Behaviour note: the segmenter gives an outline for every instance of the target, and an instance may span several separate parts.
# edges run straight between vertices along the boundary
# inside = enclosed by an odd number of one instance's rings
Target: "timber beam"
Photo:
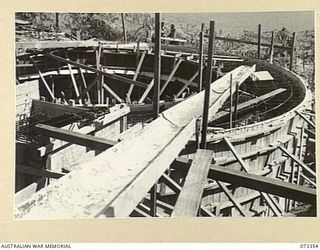
[[[230,183],[234,186],[244,187],[256,190],[262,192],[264,192],[283,197],[299,201],[308,203],[315,204],[316,198],[316,189],[306,187],[282,181],[276,179],[245,172],[226,168],[226,167],[217,166],[213,164],[211,164],[209,172],[208,177],[215,180]],[[180,157],[175,163],[175,168],[182,168],[187,169],[191,166],[192,160]]]
[[[33,99],[32,102],[32,108],[31,113],[47,113],[51,115],[52,116],[58,116],[63,115],[67,113],[73,114],[77,114],[82,113],[88,110],[88,108],[82,107],[77,107],[60,104],[37,100]]]
[[[34,168],[34,167],[18,164],[16,164],[16,171],[19,173],[26,174],[34,176],[41,176],[41,177],[57,179],[61,178],[65,174],[53,172],[49,170],[39,169]]]
[[[179,195],[173,211],[171,215],[173,217],[193,217],[197,216],[200,207],[202,195],[205,186],[207,182],[207,178],[212,158],[213,152],[209,150],[205,150],[199,149],[197,152],[188,172],[185,182]]]
[[[64,129],[42,124],[37,124],[35,127],[37,132],[42,135],[62,140],[87,147],[91,149],[100,150],[102,151],[107,149],[115,145],[118,142],[114,141],[96,137],[94,136],[71,131]]]
[[[81,48],[98,47],[100,43],[101,44],[103,48],[110,49],[128,49],[133,50],[137,45],[136,43],[122,44],[117,43],[113,42],[103,41],[99,41],[85,40],[81,41],[76,40],[78,41],[41,41],[21,42],[17,42],[15,43],[16,49],[42,49],[63,48]],[[149,45],[145,43],[140,43],[139,48],[141,50],[147,50],[149,49]]]
[[[236,186],[244,187],[271,194],[303,202],[312,204],[316,204],[316,189],[306,187],[282,181],[276,179],[243,172],[221,167],[214,166],[216,167],[211,167],[209,174],[209,177],[213,179],[230,183]]]

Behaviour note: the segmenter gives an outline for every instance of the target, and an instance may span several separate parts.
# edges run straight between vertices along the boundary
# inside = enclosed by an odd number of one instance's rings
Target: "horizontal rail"
[[[55,138],[80,145],[93,149],[100,150],[105,150],[115,145],[118,142],[109,140],[103,138],[99,138],[94,136],[71,131],[47,125],[41,124],[39,124],[35,126],[37,132],[42,135],[50,137]]]
[[[95,68],[90,66],[66,59],[62,57],[55,55],[54,55],[51,53],[47,53],[46,56],[52,59],[81,68],[103,75],[108,79],[112,79],[115,80],[128,84],[132,84],[143,88],[147,88],[149,86],[148,85],[142,82],[136,81],[120,76],[112,74],[106,72]]]

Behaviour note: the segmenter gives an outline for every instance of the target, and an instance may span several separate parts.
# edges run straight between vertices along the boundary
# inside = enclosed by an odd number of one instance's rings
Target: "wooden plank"
[[[54,103],[47,102],[38,100],[32,100],[32,112],[36,113],[40,112],[47,113],[53,116],[59,116],[67,113],[76,114],[78,114],[87,111],[88,109],[80,107],[76,107],[65,105]]]
[[[225,137],[224,140],[226,142],[232,153],[240,164],[243,170],[247,173],[251,172],[250,171],[250,170],[236,150],[234,146],[232,144],[229,139]],[[279,211],[278,207],[275,207],[273,199],[267,194],[263,192],[261,192],[261,194],[268,204],[276,216],[281,216],[281,211]]]
[[[181,192],[182,188],[181,186],[166,174],[163,174],[161,178],[160,179],[160,183],[161,181],[163,182],[174,191],[177,195]],[[213,214],[207,209],[202,205],[200,207],[202,212],[203,212],[208,215],[212,217],[216,216]],[[158,200],[157,199],[157,204],[164,206],[169,209],[172,210],[174,209],[174,206],[169,205]],[[192,164],[189,164],[189,168],[190,166]]]
[[[30,57],[30,58],[33,63],[33,64],[37,70],[39,75],[49,94],[52,99],[52,100],[56,98],[55,97],[50,88],[42,73],[37,65],[34,61],[33,57]]]
[[[140,87],[145,88],[149,87],[148,86],[147,84],[137,81],[134,81],[128,78],[112,74],[106,72],[87,65],[72,61],[59,56],[58,56],[48,53],[49,54],[44,54],[48,57],[65,63],[68,64],[74,65],[74,66],[82,68],[95,73],[98,73],[105,76],[107,79],[111,79],[116,80],[123,83],[130,84],[130,85],[133,84]]]
[[[223,191],[226,194],[229,199],[239,211],[242,216],[247,217],[246,211],[242,208],[241,204],[238,202],[236,197],[234,197],[230,190],[227,188],[226,184],[220,181],[217,181],[217,183]]]
[[[158,152],[157,156],[147,163],[147,166],[151,165],[156,166],[156,168],[146,167],[135,178],[130,185],[126,185],[122,192],[112,200],[110,204],[105,205],[105,209],[99,212],[95,217],[121,217],[128,216],[132,210],[136,205],[145,195],[164,172],[165,170],[179,152],[182,146],[183,147],[194,132],[194,122],[193,120],[183,128],[180,128],[180,133],[170,140],[165,149],[160,152]],[[152,123],[145,128],[149,131],[152,129]],[[143,155],[147,155],[144,149]],[[136,153],[132,157],[136,159]],[[134,137],[136,141],[139,137]],[[154,138],[149,138],[149,140],[154,140]],[[159,145],[159,140],[155,143]],[[121,143],[129,141],[125,140]],[[149,154],[147,158],[151,158]],[[164,129],[163,125],[161,129]],[[132,163],[130,165],[132,168]],[[140,136],[141,139],[141,133]]]
[[[37,169],[30,166],[23,165],[19,164],[16,164],[16,171],[19,173],[26,174],[34,176],[41,176],[41,177],[57,179],[61,178],[65,174],[53,172],[49,170]]]
[[[118,102],[122,103],[124,101],[108,86],[107,84],[103,83],[103,88],[104,88],[113,96],[118,100]]]
[[[274,79],[271,74],[267,71],[257,71],[259,72],[255,72],[251,75],[252,81],[273,81]]]
[[[70,131],[65,129],[57,128],[52,126],[41,124],[37,124],[35,127],[37,132],[42,135],[62,140],[87,147],[92,149],[99,150],[105,150],[117,144],[117,142],[115,141],[105,139],[96,137],[95,136],[83,134],[78,132]]]
[[[44,177],[42,178],[41,178],[35,182],[17,192],[14,197],[16,206],[24,202],[31,197],[38,191],[46,185],[46,180],[48,180]]]
[[[287,155],[294,161],[299,165],[305,170],[311,174],[312,176],[316,177],[316,172],[314,171],[305,164],[295,156],[288,151],[287,149],[282,146],[280,146],[279,149],[285,153]]]
[[[144,113],[149,114],[147,113],[152,113],[153,107],[153,105],[151,104],[146,104],[142,103],[144,104],[133,104],[129,105],[130,107],[131,113],[133,114],[140,113],[138,114]],[[162,111],[168,109],[177,104],[183,101],[181,98],[180,100],[176,101],[167,101],[169,102],[160,101],[159,104],[160,111]]]
[[[252,189],[262,192],[264,192],[298,201],[309,203],[315,203],[316,199],[316,189],[310,188],[287,182],[278,180],[277,179],[244,172],[217,166],[211,165],[208,177],[225,182],[230,183],[236,186],[246,187]]]
[[[315,187],[317,187],[316,183],[309,178],[303,174],[302,173],[300,174],[302,178],[303,178],[308,182]]]
[[[88,88],[85,77],[80,67],[79,69],[78,69],[82,79],[84,88],[84,91]],[[88,91],[86,91],[86,94],[89,102],[91,103],[91,100],[90,95]]]
[[[196,84],[192,82],[194,81],[193,80],[199,75],[199,71],[195,72],[195,73],[187,82],[186,81],[183,87],[181,89],[176,95],[176,97],[179,97],[188,86],[192,84]],[[202,69],[204,68],[203,66]]]
[[[121,141],[126,138],[128,138],[132,135],[135,134],[135,133],[143,128],[143,123],[141,122],[139,122],[137,123],[133,126],[127,129],[119,135],[118,140]]]
[[[97,74],[93,80],[82,92],[78,98],[76,98],[76,101],[78,101],[83,98],[86,94],[89,95],[89,91],[97,84],[98,76]]]
[[[134,75],[133,80],[136,81],[142,66],[146,53],[145,51],[144,51],[141,56],[138,64]],[[133,90],[134,86],[135,85],[131,84],[127,93],[127,97],[130,98],[131,95]]]
[[[277,179],[259,175],[252,173],[247,173],[243,171],[239,171],[231,169],[226,167],[222,167],[215,164],[211,164],[209,172],[208,177],[215,180],[230,183],[235,186],[244,187],[248,188],[262,192],[266,192],[275,195],[299,201],[304,202],[310,203],[315,201],[316,195],[316,189],[309,188],[295,184],[290,183],[278,180]],[[174,166],[176,168],[184,169],[186,171],[191,167],[192,160],[186,158],[180,157],[176,159]]]
[[[301,111],[296,110],[296,113],[302,118],[311,126],[314,128],[315,128],[315,124],[304,115],[300,112]]]
[[[172,78],[179,67],[183,60],[181,57],[176,64],[174,66],[169,76],[168,77],[167,81],[165,82],[160,91],[160,97],[162,94],[165,90]]]
[[[143,103],[145,99],[149,93],[152,88],[154,84],[154,80],[153,78],[149,84],[148,88],[146,89],[141,97],[138,102],[139,104]]]
[[[136,47],[136,43],[120,44],[116,42],[103,41],[83,40],[81,41],[42,41],[20,42],[16,42],[15,45],[16,49],[36,49],[57,48],[66,48],[87,47],[98,47],[100,42],[101,43],[103,48],[110,49],[132,49]],[[148,50],[150,46],[146,43],[140,43],[140,50]]]
[[[73,74],[72,69],[70,64],[67,64],[69,70],[73,85],[76,95],[76,97],[79,97],[80,96],[79,91],[75,78]]]
[[[190,81],[176,75],[173,77],[172,77],[171,81],[178,81],[184,84],[187,84],[196,88],[197,88],[198,84],[195,82],[190,82]],[[143,76],[148,77],[152,79],[154,76],[155,75],[151,72],[147,72],[143,71],[145,72],[140,72],[140,75]],[[161,75],[161,79],[162,81],[166,81],[168,79],[168,75],[162,74]],[[198,75],[198,72],[197,73]]]
[[[148,217],[151,218],[151,216],[150,215],[139,208],[138,207],[134,209],[134,210],[144,217]]]
[[[210,210],[203,206],[201,206],[201,211],[207,215],[211,217],[215,217],[217,216],[213,214]]]
[[[275,96],[286,91],[287,90],[283,88],[279,88],[271,92],[260,96],[248,101],[238,104],[237,111],[238,109],[238,112],[253,105],[257,104]],[[229,115],[229,109],[218,112],[210,121],[211,122],[217,120],[225,116]]]
[[[129,140],[123,140],[110,149],[103,152],[98,156],[89,161],[79,165],[77,171],[71,172],[64,177],[56,181],[54,185],[50,185],[33,196],[28,204],[20,204],[15,210],[15,218],[30,218],[81,218],[104,217],[127,217],[139,203],[154,184],[158,180],[184,147],[195,131],[195,120],[191,117],[201,117],[203,109],[204,91],[200,93],[191,97],[161,113],[158,118],[145,127]],[[214,115],[229,95],[228,75],[232,74],[237,81],[242,82],[251,74],[255,67],[240,66],[217,80],[211,85],[213,92],[210,96],[210,114]],[[71,186],[75,188],[72,193],[66,191]],[[55,199],[53,193],[59,194],[59,200]],[[145,150],[136,150],[141,147]],[[40,199],[43,203],[39,204]]]
[[[160,177],[160,182],[162,181],[170,188],[174,191],[174,192],[179,194],[181,190],[182,189],[180,185],[178,184],[166,174],[163,174],[161,178]]]
[[[130,111],[129,107],[124,107],[119,109],[119,105],[110,108],[110,113],[104,115],[102,121],[100,116],[95,120],[92,122],[98,122],[103,126],[94,127],[96,126],[87,126],[79,128],[76,132],[78,132],[84,134],[88,134],[97,132],[109,125],[121,119],[122,117],[127,115]],[[38,149],[41,158],[48,154],[54,152],[61,150],[67,147],[72,145],[71,143],[67,143],[67,142],[64,143],[58,140],[53,140],[50,144],[43,146],[39,148]]]
[[[204,187],[207,181],[207,177],[212,158],[213,151],[207,150],[198,149],[194,159],[190,167],[189,171],[182,189],[178,198],[171,216],[174,217],[190,217],[197,216],[201,201],[201,199]]]

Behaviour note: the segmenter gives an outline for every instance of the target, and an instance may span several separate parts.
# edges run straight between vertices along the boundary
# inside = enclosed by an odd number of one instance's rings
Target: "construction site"
[[[159,13],[150,14],[154,23],[150,39],[134,41],[128,40],[125,15],[119,13],[122,19],[123,37],[120,41],[89,39],[85,40],[79,32],[73,37],[50,30],[43,30],[39,33],[52,39],[16,40],[16,125],[15,206],[14,217],[21,220],[144,217],[246,217],[316,216],[315,112],[313,90],[308,82],[293,70],[297,61],[296,32],[286,34],[286,42],[278,43],[275,32],[271,31],[268,42],[262,40],[262,26],[258,23],[254,39],[248,40],[222,36],[215,21],[199,26],[197,42],[191,45],[189,40],[177,37],[175,25],[166,22]],[[38,31],[27,21],[16,19],[16,37]],[[252,55],[228,53],[225,46],[243,44],[253,49]],[[283,54],[288,63],[288,67],[281,67],[274,63],[277,53]],[[59,26],[59,14],[56,14],[56,25]]]

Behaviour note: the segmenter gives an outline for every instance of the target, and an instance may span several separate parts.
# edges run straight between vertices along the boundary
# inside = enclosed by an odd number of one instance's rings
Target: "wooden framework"
[[[125,140],[118,142],[41,124],[37,125],[36,129],[38,133],[48,137],[56,138],[97,150],[104,151],[98,160],[94,159],[90,164],[83,164],[77,175],[68,174],[71,180],[60,180],[57,185],[57,190],[64,190],[65,186],[81,180],[81,176],[97,172],[97,165],[104,171],[101,177],[111,182],[108,174],[115,174],[117,181],[124,176],[124,181],[112,191],[101,185],[101,194],[97,190],[80,183],[78,187],[86,192],[79,194],[84,200],[79,217],[121,217],[128,216],[134,211],[144,217],[161,216],[157,211],[157,207],[161,206],[172,212],[173,217],[202,215],[207,216],[219,216],[219,211],[214,212],[201,204],[202,193],[213,189],[213,185],[206,183],[208,177],[215,181],[217,188],[221,189],[228,199],[230,204],[237,209],[242,216],[251,216],[244,204],[247,201],[238,197],[231,191],[238,186],[258,190],[250,196],[257,198],[261,196],[276,216],[284,215],[284,211],[278,200],[272,195],[316,205],[316,190],[294,184],[293,178],[294,168],[289,174],[280,163],[269,163],[270,166],[279,167],[279,172],[283,171],[284,178],[292,178],[292,183],[285,182],[254,174],[244,159],[255,154],[264,154],[268,156],[271,152],[278,151],[283,153],[298,165],[298,178],[302,177],[315,187],[317,182],[307,176],[315,177],[315,172],[307,165],[301,161],[297,155],[289,152],[283,145],[287,143],[292,143],[289,138],[282,139],[274,144],[244,154],[237,151],[231,140],[237,141],[237,135],[232,140],[227,137],[222,138],[231,151],[234,157],[215,159],[212,165],[212,150],[198,150],[192,163],[175,159],[179,153],[192,136],[194,132],[195,120],[190,118],[198,118],[207,112],[206,116],[215,120],[226,115],[228,111],[223,111],[216,113],[228,96],[255,71],[255,67],[242,66],[228,73],[213,84],[208,84],[207,93],[211,92],[214,96],[207,95],[207,106],[202,113],[198,106],[204,102],[204,91],[180,103],[174,101],[175,106],[159,115],[159,102],[152,102],[157,106],[158,111],[154,121],[146,128],[133,129],[124,136]],[[80,104],[85,95],[91,100],[89,90],[95,86],[99,80],[101,84],[101,91],[106,90],[119,102],[123,102],[119,95],[108,86],[100,76],[130,85],[127,95],[127,102],[131,104],[131,95],[135,85],[145,89],[138,102],[143,103],[151,90],[160,84],[160,59],[158,66],[158,75],[148,84],[137,81],[139,74],[143,75],[141,68],[147,54],[144,50],[139,60],[132,79],[109,73],[99,67],[101,52],[97,54],[97,68],[83,64],[51,54],[45,54],[50,58],[67,64],[76,96]],[[259,25],[258,39],[257,43],[215,36],[215,39],[242,42],[258,46],[258,58],[260,58],[260,50],[263,45],[271,48],[270,60],[271,62],[274,48],[291,51],[290,69],[292,69],[294,50],[294,41],[290,48],[274,44],[273,33],[271,44],[261,43],[261,25]],[[24,204],[20,204],[16,212],[16,218],[32,218],[37,212],[49,207],[49,216],[54,218],[57,214],[50,208],[50,197],[46,195],[52,191],[49,186],[43,190],[41,194],[48,198],[43,206],[35,207],[30,206],[30,214],[25,214],[22,208]],[[161,197],[155,184],[158,180],[171,188],[178,197],[175,207],[161,200],[166,194]],[[189,170],[184,185],[180,186],[169,173],[165,172],[170,164],[183,166]],[[19,173],[32,174],[43,177],[57,179],[65,175],[47,170],[36,170],[29,166],[19,165],[17,169]],[[236,112],[284,92],[286,90],[281,88],[241,104],[237,105]],[[201,89],[202,53],[200,49],[199,70],[188,80],[183,81],[184,85],[175,96],[179,97],[190,85],[197,86],[193,81],[200,74],[198,85],[199,93]],[[179,58],[170,73],[165,79],[165,83],[158,92],[163,93],[170,82],[175,80],[175,74],[184,59]],[[138,161],[130,156],[138,143],[143,143],[143,147],[150,148],[149,155],[142,156]],[[80,94],[72,66],[77,68],[81,76],[84,89]],[[86,109],[61,105],[57,112],[81,112]],[[50,88],[39,68],[35,65],[42,81],[52,99],[54,99],[54,93]],[[83,70],[97,74],[97,78],[88,85],[83,74]],[[242,171],[224,168],[220,166],[232,162],[241,166]],[[96,205],[81,195],[101,195]],[[314,128],[316,124],[305,117],[304,113],[296,111],[298,115]],[[161,127],[168,139],[162,141],[157,134]],[[210,71],[214,68],[212,59],[215,54],[209,55],[209,63]],[[99,105],[104,103],[104,94],[99,93]],[[131,162],[125,167],[122,160],[127,156]],[[217,137],[210,141],[206,133],[203,140],[216,143]],[[122,172],[120,177],[113,169],[116,165]],[[39,200],[39,196],[35,195],[31,199],[36,205]],[[83,207],[94,206],[93,210],[89,212]],[[61,202],[68,200],[69,196],[64,194]],[[161,142],[157,144],[151,140],[157,137]],[[124,147],[130,147],[128,154],[123,151]],[[68,207],[61,206],[66,216]],[[219,58],[223,60],[239,60],[235,58]],[[300,156],[302,153],[302,139],[300,139]],[[188,116],[183,116],[185,110],[189,110]],[[212,42],[209,51],[213,51],[214,47]],[[157,49],[160,55],[161,42]],[[303,174],[302,170],[308,172],[308,176]],[[232,104],[229,111],[232,116]],[[151,194],[146,194],[151,188]],[[156,91],[154,96],[159,97]],[[286,164],[290,161],[283,160]],[[172,167],[176,170],[180,167]],[[230,124],[232,129],[232,118]]]
[[[171,216],[174,217],[193,217],[197,215],[200,207],[201,199],[203,190],[205,185],[207,181],[207,177],[212,158],[212,152],[209,150],[203,150],[199,149],[196,154],[194,159],[191,165],[187,176],[177,201],[174,209]]]

